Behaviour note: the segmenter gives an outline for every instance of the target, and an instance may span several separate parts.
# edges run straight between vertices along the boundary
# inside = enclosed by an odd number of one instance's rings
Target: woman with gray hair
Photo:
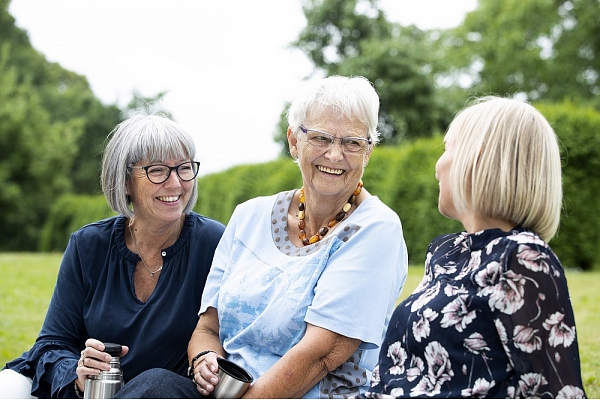
[[[197,176],[199,164],[195,159],[196,152],[192,137],[173,121],[157,115],[136,115],[120,123],[112,133],[104,153],[101,178],[102,188],[110,207],[120,215],[87,225],[72,234],[61,264],[56,285],[44,323],[34,346],[19,358],[10,362],[0,374],[0,394],[12,398],[35,396],[40,398],[83,397],[85,378],[109,369],[110,354],[106,353],[104,342],[123,344],[121,365],[126,382],[148,368],[164,368],[184,376],[187,370],[187,342],[198,320],[197,311],[215,249],[224,229],[222,224],[193,212],[197,197]]]
[[[361,179],[377,140],[379,99],[372,85],[362,77],[351,78],[335,76],[318,81],[292,103],[289,113],[288,139],[291,153],[300,168],[303,186],[266,197],[252,199],[238,206],[232,216],[216,252],[202,300],[199,321],[188,347],[190,377],[186,379],[164,370],[150,370],[128,383],[116,396],[131,398],[192,398],[210,395],[218,383],[218,358],[225,358],[242,366],[256,379],[244,396],[251,398],[344,397],[359,393],[367,388],[386,326],[407,274],[407,255],[399,216],[364,188]]]

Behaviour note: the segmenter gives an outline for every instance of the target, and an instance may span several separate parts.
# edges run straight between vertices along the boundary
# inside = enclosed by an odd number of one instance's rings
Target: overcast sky
[[[135,90],[148,97],[167,91],[161,103],[195,138],[201,175],[224,170],[234,165],[265,162],[275,159],[280,150],[272,139],[284,102],[292,100],[303,84],[303,79],[312,74],[312,65],[301,52],[289,49],[288,44],[296,39],[306,23],[299,0],[106,0],[94,2],[77,0],[12,0],[8,11],[15,17],[17,26],[27,30],[33,46],[51,61],[60,63],[64,68],[86,76],[95,94],[106,104],[117,103],[121,108],[127,104]],[[466,13],[476,7],[476,0],[380,0],[389,20],[405,25],[414,24],[423,29],[455,27],[462,22]]]

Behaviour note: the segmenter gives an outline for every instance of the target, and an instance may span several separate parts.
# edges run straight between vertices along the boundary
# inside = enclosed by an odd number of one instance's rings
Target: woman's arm
[[[307,323],[306,333],[302,339],[249,388],[244,397],[248,398],[300,398],[305,394],[330,372],[347,360],[356,351],[362,340],[345,337],[333,332]]]
[[[517,390],[518,397],[529,397],[543,394],[557,397],[584,396],[574,316],[566,280],[562,266],[549,247],[539,244],[518,244],[517,250],[508,256],[506,269],[503,275],[506,284],[499,286],[505,289],[507,293],[499,292],[489,302],[501,311],[496,326],[515,371],[521,383]],[[513,298],[511,289],[521,295]],[[533,384],[539,381],[539,387]]]
[[[308,324],[306,333],[302,339],[249,388],[244,397],[249,398],[300,398],[330,372],[347,360],[356,350],[361,343],[360,339],[352,339],[322,328]],[[219,341],[217,309],[211,307],[201,315],[198,325],[193,334],[188,347],[188,354],[190,361],[197,354],[208,349],[215,352],[204,355],[194,363],[194,378],[200,394],[207,396],[214,388],[218,381],[216,374],[218,368],[216,360],[218,356],[225,357],[225,353]]]
[[[199,391],[203,396],[207,396],[214,388],[218,381],[216,373],[218,369],[217,360],[217,356],[222,357],[226,356],[225,352],[219,338],[219,328],[218,313],[217,309],[213,307],[209,307],[205,312],[201,314],[199,320],[188,345],[188,359],[190,367],[193,369],[193,378],[197,385]],[[196,356],[204,351],[212,351],[204,355],[193,361]]]
[[[6,364],[9,368],[32,378],[32,395],[39,397],[64,397],[75,396],[74,382],[78,377],[76,373],[77,362],[80,357],[80,351],[84,348],[85,330],[82,311],[86,292],[83,282],[81,259],[76,237],[72,234],[60,265],[56,284],[40,334],[31,349],[19,358]]]

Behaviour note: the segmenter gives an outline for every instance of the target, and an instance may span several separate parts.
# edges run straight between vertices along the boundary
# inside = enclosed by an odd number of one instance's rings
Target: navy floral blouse
[[[529,397],[552,398],[584,398],[574,316],[563,268],[550,247],[536,234],[516,227],[510,232],[492,229],[470,234],[465,232],[440,236],[430,244],[427,254],[424,278],[414,292],[396,308],[389,325],[369,391],[363,396],[372,398],[387,397],[427,397],[452,398],[471,397],[522,398]]]

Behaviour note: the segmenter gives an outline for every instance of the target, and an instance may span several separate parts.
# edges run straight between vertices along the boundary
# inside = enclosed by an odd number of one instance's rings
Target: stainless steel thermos
[[[112,399],[124,384],[123,375],[120,365],[120,355],[122,347],[120,345],[112,343],[104,343],[105,347],[105,352],[110,354],[112,358],[110,362],[110,370],[106,371],[101,371],[99,375],[90,376],[85,380],[84,395],[84,399]]]

